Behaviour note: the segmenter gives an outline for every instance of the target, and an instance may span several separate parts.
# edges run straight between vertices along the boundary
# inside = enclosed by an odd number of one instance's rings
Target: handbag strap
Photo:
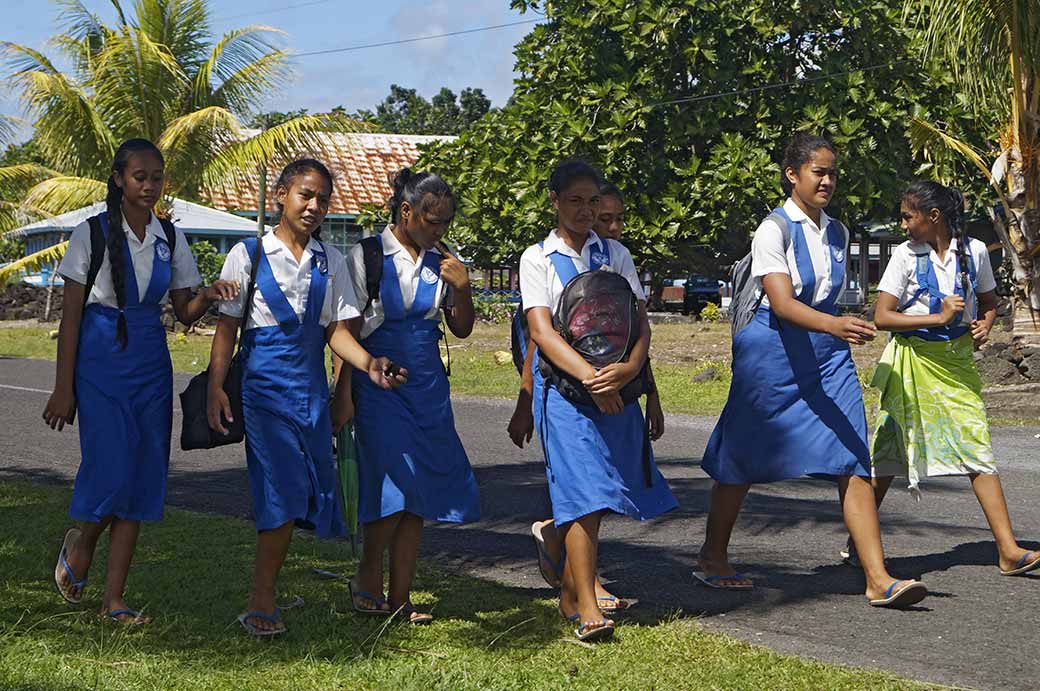
[[[250,244],[254,245],[251,258],[251,263],[250,274],[243,313],[240,322],[240,327],[236,350],[236,357],[242,346],[242,343],[246,329],[246,325],[250,316],[256,287],[256,277],[260,260],[260,254],[263,250],[262,245],[262,240],[259,238],[252,238],[244,241],[245,246],[249,248]]]

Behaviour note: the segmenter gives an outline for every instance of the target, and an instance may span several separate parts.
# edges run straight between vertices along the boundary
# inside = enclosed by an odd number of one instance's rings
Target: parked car
[[[719,282],[715,279],[697,274],[692,274],[685,280],[682,310],[683,314],[698,313],[709,302],[721,306],[722,298]]]

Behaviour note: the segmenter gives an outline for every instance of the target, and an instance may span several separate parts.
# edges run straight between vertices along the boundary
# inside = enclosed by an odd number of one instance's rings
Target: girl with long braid
[[[75,228],[59,270],[64,279],[63,314],[59,330],[55,387],[42,416],[50,427],[59,430],[72,423],[79,408],[81,457],[69,514],[79,524],[66,533],[54,571],[59,594],[72,605],[81,602],[97,543],[105,529],[109,529],[110,548],[101,615],[121,624],[144,624],[151,620],[126,606],[124,588],[142,520],[158,521],[163,515],[172,423],[172,369],[160,307],[169,298],[178,319],[188,326],[201,317],[215,300],[232,298],[239,291],[236,282],[219,281],[193,294],[201,279],[184,235],[151,212],[161,197],[164,179],[164,159],[157,147],[145,139],[130,139],[119,146],[108,182],[107,211]],[[103,259],[95,275],[91,275],[91,226],[99,227],[105,238]]]
[[[922,477],[967,475],[996,540],[1000,573],[1007,576],[1018,575],[1040,568],[1040,551],[1028,551],[1016,543],[992,451],[986,413],[981,394],[981,381],[973,359],[973,347],[986,342],[996,314],[995,281],[985,244],[965,235],[963,225],[964,197],[959,191],[927,180],[912,184],[903,196],[900,213],[902,226],[910,239],[896,248],[880,283],[875,318],[877,327],[894,333],[883,354],[872,383],[882,391],[881,410],[872,445],[875,500],[879,507],[896,473],[907,473],[910,491],[920,497],[919,481]],[[850,547],[843,556],[855,563],[855,552]]]

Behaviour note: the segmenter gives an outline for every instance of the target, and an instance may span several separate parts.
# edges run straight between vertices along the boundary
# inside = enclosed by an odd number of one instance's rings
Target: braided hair
[[[415,172],[406,166],[390,176],[389,182],[392,189],[392,194],[388,202],[392,224],[396,225],[400,222],[399,213],[401,205],[405,202],[418,212],[426,211],[428,203],[427,194],[438,200],[449,200],[454,207],[456,200],[454,193],[448,184],[436,174],[431,172]]]
[[[324,178],[328,184],[330,192],[334,189],[333,176],[327,167],[318,160],[311,158],[301,158],[291,162],[283,168],[275,184],[275,189],[282,188],[288,191],[294,179],[301,174],[308,172],[316,172]],[[311,234],[313,238],[320,240],[322,227],[320,224]],[[276,200],[278,211],[277,219],[280,219],[284,211],[284,205]]]
[[[109,229],[106,240],[106,252],[108,257],[113,285],[119,311],[117,322],[117,340],[121,348],[125,350],[128,340],[128,334],[125,316],[127,269],[124,263],[124,244],[126,240],[123,230],[123,218],[122,207],[123,189],[116,184],[115,174],[124,175],[128,162],[132,155],[143,152],[153,153],[164,164],[164,158],[157,146],[147,139],[133,138],[123,142],[116,151],[111,168],[112,172],[107,181],[106,211]]]
[[[966,299],[969,286],[968,249],[968,241],[964,227],[964,209],[965,201],[963,193],[955,187],[948,187],[933,181],[919,181],[912,184],[904,193],[902,199],[910,208],[926,213],[932,209],[938,210],[950,233],[951,238],[956,239],[957,243],[956,251],[962,289]]]

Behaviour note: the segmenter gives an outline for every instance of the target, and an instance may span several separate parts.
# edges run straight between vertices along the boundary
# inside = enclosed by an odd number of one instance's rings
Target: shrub
[[[503,296],[489,295],[478,295],[474,296],[475,315],[478,320],[490,323],[507,323],[511,320],[516,308],[516,302],[511,302]]]
[[[722,317],[720,306],[712,302],[708,302],[702,309],[699,316],[701,320],[711,323],[716,323],[720,321]]]

